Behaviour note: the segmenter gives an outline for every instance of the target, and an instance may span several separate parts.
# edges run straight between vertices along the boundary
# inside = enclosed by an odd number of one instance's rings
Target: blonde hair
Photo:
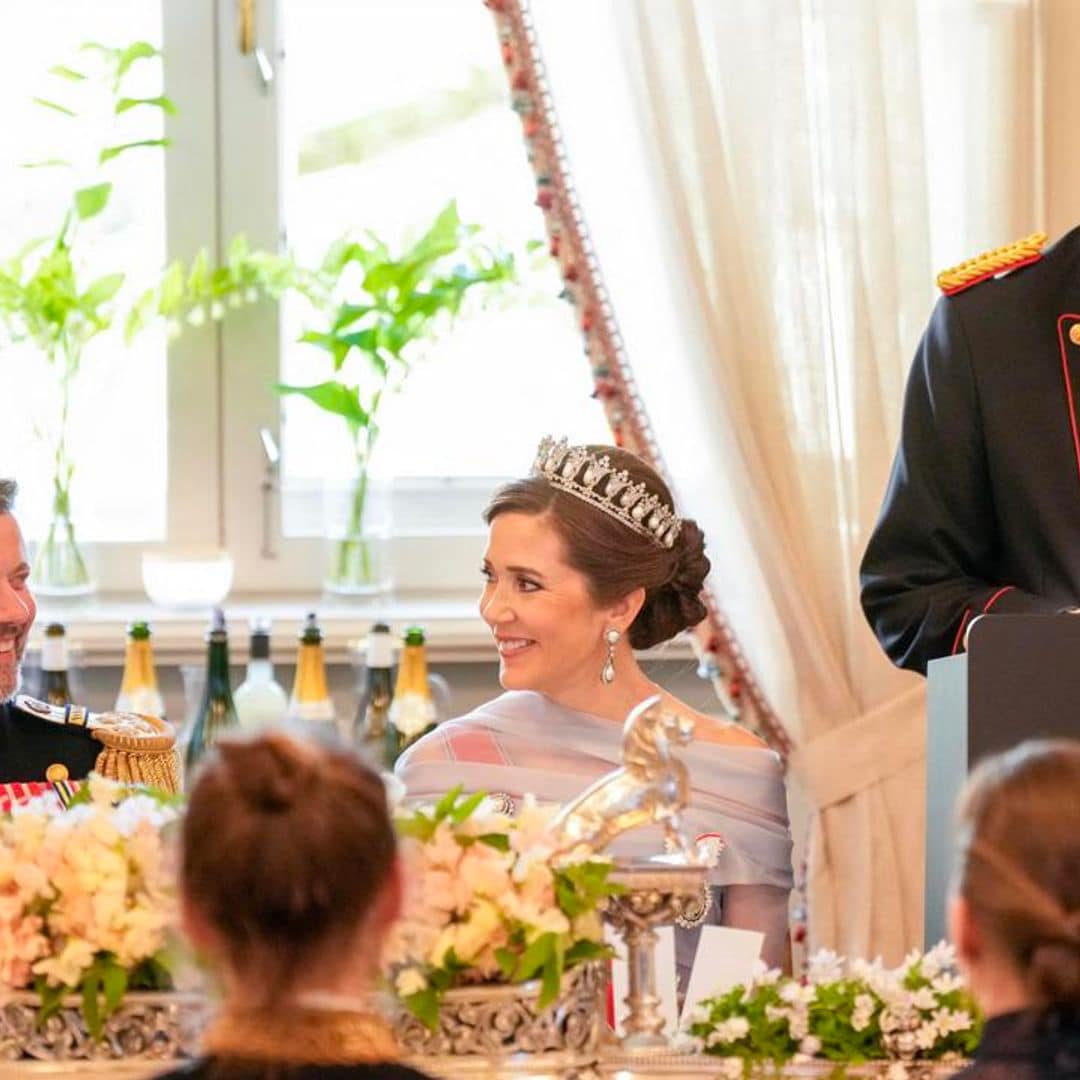
[[[959,839],[954,888],[969,906],[979,927],[1006,952],[1025,982],[1033,1006],[1080,1006],[1080,742],[1073,740],[1029,741],[981,763],[970,776],[958,808]]]

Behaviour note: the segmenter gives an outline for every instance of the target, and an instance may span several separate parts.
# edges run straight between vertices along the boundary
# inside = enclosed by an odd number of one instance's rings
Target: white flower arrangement
[[[910,1065],[930,1061],[959,1062],[971,1054],[978,1042],[982,1024],[974,1003],[956,972],[953,948],[942,942],[924,955],[915,949],[897,969],[886,969],[880,962],[846,961],[826,950],[811,956],[805,978],[798,981],[761,968],[750,983],[698,1003],[689,1013],[684,1032],[697,1051],[722,1058],[721,1074],[733,1079],[787,1064],[822,1060],[836,1063],[842,1077],[844,1066],[876,1061],[889,1062],[887,1080],[905,1080]]]
[[[65,995],[80,992],[85,1022],[92,1035],[99,1038],[105,1018],[119,1005],[128,989],[165,989],[171,984],[167,946],[176,918],[175,871],[165,846],[164,832],[180,815],[176,801],[141,788],[128,788],[92,774],[65,810],[53,793],[38,797],[0,817],[0,992],[33,989],[41,999],[40,1021],[58,1011]]]
[[[481,792],[466,798],[459,787],[448,793],[436,806],[419,809],[396,820],[410,883],[403,916],[389,940],[383,960],[390,983],[405,1006],[432,1030],[437,1026],[440,998],[452,987],[480,983],[518,983],[540,977],[543,985],[538,1003],[542,1009],[557,999],[563,972],[585,962],[612,955],[603,942],[602,912],[608,897],[621,890],[608,879],[612,864],[600,858],[556,862],[549,824],[558,807],[542,807],[526,795],[515,818],[497,811]]]

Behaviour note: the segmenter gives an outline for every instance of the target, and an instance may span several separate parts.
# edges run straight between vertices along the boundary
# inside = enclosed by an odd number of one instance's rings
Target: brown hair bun
[[[673,638],[676,634],[701,622],[707,616],[707,609],[701,595],[711,564],[705,553],[704,536],[696,521],[685,519],[674,548],[675,562],[671,579],[654,590],[647,591],[645,603],[630,629],[630,641],[635,648],[644,649]]]
[[[278,731],[251,738],[224,738],[198,771],[183,824],[181,878],[184,895],[211,928],[234,970],[264,990],[269,1002],[284,991],[290,980],[341,945],[350,943],[390,880],[396,853],[396,840],[382,780],[348,748],[303,742]]]

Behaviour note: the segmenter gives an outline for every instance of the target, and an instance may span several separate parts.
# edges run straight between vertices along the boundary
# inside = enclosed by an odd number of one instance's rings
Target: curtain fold
[[[896,439],[906,370],[931,306],[934,267],[1033,230],[1032,146],[1002,138],[1035,122],[1033,0],[1001,6],[961,0],[935,5],[917,0],[594,0],[569,5],[533,0],[533,16],[580,203],[649,421],[686,513],[699,519],[709,541],[713,588],[773,706],[796,745],[790,764],[813,806],[808,879],[812,944],[895,961],[922,937],[924,695],[920,680],[890,667],[865,624],[858,602],[857,564],[877,513]],[[994,161],[994,175],[967,204],[929,194],[944,174],[943,157],[958,184],[972,184],[972,170]],[[956,89],[980,85],[986,96],[966,102]]]

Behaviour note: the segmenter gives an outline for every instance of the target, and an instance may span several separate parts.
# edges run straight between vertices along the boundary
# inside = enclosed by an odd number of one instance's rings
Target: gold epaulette
[[[989,278],[1030,264],[1041,259],[1043,246],[1048,242],[1046,234],[1039,232],[999,248],[983,253],[952,268],[942,271],[936,278],[937,285],[945,295],[953,295]]]
[[[174,794],[180,791],[180,773],[175,734],[170,724],[165,720],[140,714],[120,712],[107,712],[92,715],[87,726],[92,736],[104,745],[95,762],[95,771],[111,779],[126,783],[149,785]]]

